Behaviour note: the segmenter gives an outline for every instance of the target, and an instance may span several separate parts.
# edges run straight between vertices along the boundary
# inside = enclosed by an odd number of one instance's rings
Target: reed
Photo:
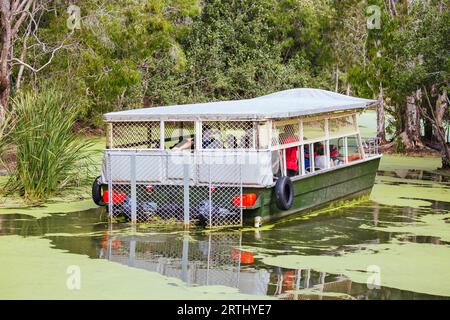
[[[16,165],[11,172],[7,187],[9,191],[19,192],[27,200],[33,202],[40,202],[44,200],[55,192],[69,186],[79,185],[91,176],[90,169],[92,162],[92,153],[88,150],[92,143],[77,137],[72,130],[78,113],[61,91],[46,85],[38,92],[29,90],[21,93],[12,102],[15,118],[15,127],[13,131],[13,142],[16,148]]]

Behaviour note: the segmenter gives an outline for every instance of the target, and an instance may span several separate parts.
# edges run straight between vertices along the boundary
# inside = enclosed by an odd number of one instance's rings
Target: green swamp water
[[[291,217],[257,231],[251,228],[217,231],[195,230],[187,233],[172,229],[151,229],[122,223],[108,224],[102,208],[83,211],[31,216],[24,212],[0,214],[0,299],[50,299],[54,298],[71,299],[235,299],[268,298],[291,299],[450,299],[450,178],[429,171],[405,170],[399,166],[393,172],[383,167],[377,177],[371,200],[333,210],[321,210],[320,214],[312,213]],[[80,270],[80,289],[70,287],[73,266]]]

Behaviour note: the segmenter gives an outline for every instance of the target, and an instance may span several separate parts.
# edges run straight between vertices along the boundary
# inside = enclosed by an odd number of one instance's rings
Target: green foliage
[[[83,145],[70,132],[75,121],[98,127],[103,125],[103,113],[132,108],[227,99],[248,98],[294,87],[317,87],[369,98],[378,98],[382,89],[391,117],[387,130],[396,136],[405,130],[406,97],[419,87],[433,93],[450,89],[450,13],[448,0],[412,1],[395,1],[395,11],[383,0],[358,1],[354,0],[145,0],[76,0],[71,2],[81,8],[81,28],[72,31],[67,28],[67,1],[50,1],[42,16],[34,18],[38,26],[31,37],[24,37],[26,30],[20,30],[14,49],[17,58],[27,38],[23,60],[38,68],[49,61],[52,49],[64,44],[46,67],[37,73],[24,69],[21,91],[15,93],[12,85],[14,112],[0,122],[0,154],[14,143],[17,147],[17,167],[10,184],[12,190],[18,190],[30,200],[40,200],[62,187],[75,183],[87,175],[76,166],[89,160]],[[369,5],[377,5],[381,10],[381,29],[366,29],[366,10]],[[13,64],[12,84],[17,81],[19,65]],[[394,143],[398,152],[403,152],[405,147],[400,138]],[[55,83],[51,89],[42,83]],[[26,88],[41,88],[35,93]]]
[[[370,30],[367,45],[367,64],[364,68],[364,73],[356,85],[367,80],[375,92],[379,90],[378,85],[382,84],[392,104],[404,103],[406,97],[419,86],[448,82],[450,62],[450,41],[448,35],[450,31],[450,14],[448,8],[448,1],[415,1],[407,5],[399,3],[396,16],[390,15],[386,8],[382,10],[382,21],[380,30]],[[383,9],[382,1],[373,1]]]
[[[41,40],[56,45],[63,41],[68,47],[59,53],[41,75],[59,83],[71,97],[76,98],[80,119],[98,126],[102,124],[102,114],[111,111],[147,106],[210,100],[245,98],[293,87],[312,87],[331,88],[327,66],[330,53],[326,33],[333,12],[327,0],[313,1],[272,0],[254,1],[209,0],[200,2],[195,0],[137,1],[125,0],[113,1],[89,0],[75,3],[81,7],[81,29],[70,32],[66,27],[66,7],[62,4],[55,4],[55,11],[48,12],[40,29]],[[47,56],[35,56],[29,51],[30,59],[37,59],[38,65],[46,62]]]
[[[204,3],[202,14],[194,19],[192,32],[181,42],[187,54],[188,66],[185,76],[187,84],[185,90],[186,94],[196,100],[229,99],[247,98],[275,91],[293,87],[314,86],[316,74],[310,60],[319,60],[320,53],[318,31],[319,17],[313,14],[321,14],[318,6],[305,2],[267,0],[255,2],[251,0],[238,1],[224,0],[226,1],[209,0]]]
[[[138,0],[88,0],[73,2],[81,8],[81,29],[72,31],[66,29],[67,4],[58,0],[39,22],[39,39],[54,48],[64,41],[66,47],[58,52],[50,65],[36,75],[25,69],[24,82],[39,84],[43,77],[59,84],[76,103],[80,120],[101,127],[103,113],[113,111],[140,107],[215,100],[247,98],[293,87],[315,87],[334,90],[336,83],[336,67],[339,71],[337,87],[338,91],[369,98],[377,98],[382,87],[385,100],[392,108],[388,110],[397,118],[395,132],[401,132],[406,98],[415,88],[425,86],[428,90],[435,85],[439,91],[448,86],[450,63],[449,1],[395,1],[396,8],[394,14],[384,0],[357,1],[353,0],[332,1],[326,0],[203,0]],[[381,29],[367,29],[366,8],[370,5],[377,5],[381,10]],[[26,60],[38,66],[48,61],[48,54],[41,55],[30,49]],[[41,46],[34,37],[30,37],[28,46]]]
[[[64,87],[68,95],[78,99],[79,118],[98,126],[102,124],[102,114],[106,112],[139,107],[142,103],[148,83],[153,83],[153,77],[163,79],[156,84],[164,83],[167,72],[179,72],[186,67],[186,59],[178,41],[189,29],[189,20],[191,16],[198,14],[199,8],[196,0],[168,0],[164,1],[154,0],[144,1],[122,0],[115,1],[99,0],[88,0],[76,3],[81,9],[82,20],[80,29],[72,31],[66,28],[67,8],[64,3],[55,4],[55,11],[48,12],[40,29],[40,37],[42,41],[56,45],[64,41],[66,48],[58,53],[51,64],[41,75],[48,78]],[[36,57],[41,64],[45,63],[47,56]]]
[[[54,192],[62,188],[79,183],[90,177],[89,171],[91,156],[88,150],[92,143],[81,140],[73,134],[72,130],[77,114],[75,110],[63,93],[49,86],[43,86],[40,91],[25,90],[13,100],[13,107],[16,126],[12,132],[14,144],[16,149],[16,166],[10,174],[10,179],[7,186],[10,192],[17,191],[28,200],[34,202],[42,201]]]

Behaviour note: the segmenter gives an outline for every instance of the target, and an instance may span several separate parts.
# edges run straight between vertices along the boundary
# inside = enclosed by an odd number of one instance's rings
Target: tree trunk
[[[20,56],[20,60],[23,61],[24,61],[27,53],[27,45],[28,39],[30,35],[31,31],[31,26],[27,31],[23,39],[23,44],[22,51]],[[19,91],[21,84],[23,74],[25,67],[22,63],[19,68],[19,70],[17,74],[16,84],[15,85],[16,91]]]
[[[443,121],[445,113],[448,107],[447,100],[448,99],[446,90],[443,93],[438,95],[438,97],[436,101],[435,114],[435,122],[436,128],[442,128],[444,134],[443,135],[445,139],[445,131],[443,128]],[[436,141],[440,141],[440,136],[438,132],[438,130],[434,130],[433,136]]]
[[[397,16],[396,1],[394,0],[389,0],[389,10],[392,17],[393,18]]]
[[[450,148],[446,141],[445,130],[443,124],[444,115],[448,108],[448,99],[447,92],[445,91],[439,95],[436,102],[436,106],[434,114],[435,126],[435,137],[437,141],[441,144],[442,148],[441,147],[442,163],[442,169],[450,169]]]
[[[388,141],[386,140],[385,125],[385,108],[384,95],[382,86],[380,86],[380,92],[379,97],[380,103],[377,108],[377,136],[380,140],[380,144],[384,144]]]
[[[434,137],[435,135],[433,132],[433,126],[432,122],[427,119],[423,119],[424,121],[424,136],[428,141],[433,142]],[[436,139],[435,141],[437,141]]]
[[[418,106],[416,106],[420,103],[421,97],[421,90],[419,89],[407,97],[406,108],[406,120],[405,133],[402,137],[404,141],[403,141],[407,149],[423,148],[424,146],[420,138],[420,120]]]
[[[351,93],[351,87],[350,83],[347,82],[346,89],[346,95],[350,95]]]
[[[4,1],[2,0],[0,8],[1,16],[1,27],[2,31],[1,38],[0,69],[0,119],[3,119],[6,110],[8,106],[9,91],[10,85],[10,66],[8,60],[10,59],[11,45],[11,14],[10,1]]]
[[[335,76],[335,92],[338,92],[339,88],[339,67],[340,66],[336,65]]]

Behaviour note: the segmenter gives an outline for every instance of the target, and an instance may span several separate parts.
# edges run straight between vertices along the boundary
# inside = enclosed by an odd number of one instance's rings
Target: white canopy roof
[[[283,118],[302,116],[339,111],[365,108],[371,106],[376,105],[379,101],[348,96],[320,89],[301,88],[282,91],[259,97],[250,99],[211,102],[207,103],[189,104],[146,108],[117,112],[113,112],[105,114],[105,121],[131,121],[154,120],[257,120]]]

